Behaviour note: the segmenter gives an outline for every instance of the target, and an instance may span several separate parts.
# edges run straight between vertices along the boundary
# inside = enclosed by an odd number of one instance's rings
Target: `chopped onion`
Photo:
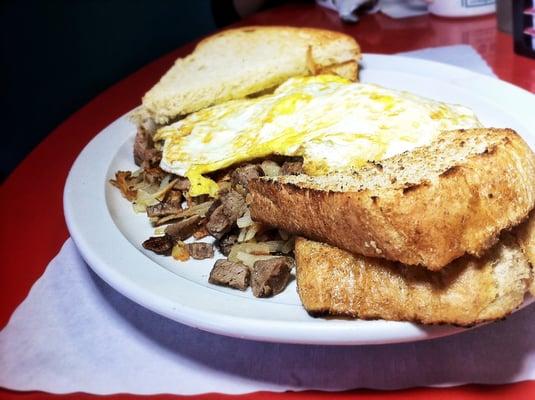
[[[257,255],[269,255],[270,251],[269,246],[264,243],[253,243],[249,242],[247,243],[242,243],[236,244],[232,247],[228,257],[229,261],[237,261],[237,253],[242,252]]]
[[[249,226],[253,224],[253,222],[251,218],[250,211],[251,210],[247,209],[243,216],[237,219],[237,226],[240,228],[244,228]]]
[[[176,182],[178,182],[178,178],[170,182],[166,185],[162,187],[160,184],[160,189],[155,193],[153,195],[155,198],[161,201],[165,196],[165,195],[168,191],[172,189]],[[164,182],[170,175],[167,175],[162,181],[162,185]]]
[[[271,177],[280,175],[280,171],[281,167],[275,162],[270,160],[266,160],[261,163],[261,167],[265,175],[266,176]]]
[[[171,175],[170,174],[166,174],[164,178],[161,181],[159,186],[159,190],[161,190],[165,188],[169,183],[171,179]]]
[[[284,246],[285,242],[281,241],[267,241],[261,243],[267,246],[268,246],[269,250],[270,253],[281,252]]]
[[[149,206],[153,205],[158,203],[158,200],[153,197],[154,196],[141,189],[139,189],[138,188],[136,197],[134,201],[133,202],[133,207],[135,211],[139,213],[144,212],[146,211],[146,207]]]
[[[293,236],[283,244],[280,251],[285,254],[287,254],[293,251],[295,246],[295,236]]]
[[[247,230],[245,234],[244,241],[246,242],[252,239],[253,239],[256,234],[260,229],[260,224],[254,223],[252,225],[246,228]]]
[[[139,168],[138,169],[132,172],[131,175],[132,177],[137,178],[138,178],[143,171],[143,169]]]
[[[266,260],[278,257],[279,256],[265,255],[255,255],[243,252],[238,252],[236,257],[238,262],[239,261],[251,268],[252,268],[255,262],[258,261],[262,260]]]
[[[246,232],[246,228],[242,228],[244,229],[241,229],[238,236],[237,241],[240,243],[244,241]]]
[[[165,234],[165,230],[167,226],[160,226],[154,229],[154,235],[157,236],[163,236]]]

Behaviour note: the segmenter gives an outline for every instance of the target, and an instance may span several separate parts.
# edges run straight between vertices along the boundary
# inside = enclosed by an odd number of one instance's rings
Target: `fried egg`
[[[191,184],[190,195],[195,196],[206,194],[216,197],[218,185],[204,175],[246,161],[275,154],[286,156],[302,156],[304,172],[310,175],[322,175],[327,173],[348,171],[361,166],[368,161],[383,159],[431,142],[442,130],[482,127],[473,111],[463,106],[435,101],[406,92],[388,89],[373,84],[355,83],[333,75],[321,75],[311,77],[291,78],[270,94],[255,98],[230,101],[198,111],[158,131],[154,140],[164,140],[161,168],[166,171],[189,178]]]

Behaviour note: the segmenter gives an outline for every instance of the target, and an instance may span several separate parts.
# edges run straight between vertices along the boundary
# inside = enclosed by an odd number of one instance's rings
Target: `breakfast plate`
[[[297,294],[294,279],[281,295],[267,299],[255,298],[250,291],[241,292],[208,284],[208,276],[214,260],[179,262],[171,258],[157,255],[142,248],[141,243],[154,232],[145,215],[134,213],[130,204],[108,182],[117,170],[136,170],[131,154],[136,128],[124,115],[99,133],[80,154],[69,173],[64,192],[64,210],[69,231],[80,252],[90,267],[104,280],[122,294],[150,310],[187,325],[219,334],[242,338],[275,342],[342,345],[359,344],[381,344],[423,340],[461,332],[465,329],[448,326],[426,326],[410,323],[379,320],[371,321],[311,318],[302,307]],[[497,79],[445,64],[404,57],[366,54],[362,63],[361,81],[410,92],[437,100],[465,105],[473,109],[485,126],[512,128],[521,134],[531,147],[535,149],[535,97],[530,93]]]

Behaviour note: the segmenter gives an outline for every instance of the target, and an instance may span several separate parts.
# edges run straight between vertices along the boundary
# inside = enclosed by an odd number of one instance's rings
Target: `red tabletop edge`
[[[535,388],[535,384],[530,381],[507,385],[467,385],[448,388],[413,388],[396,391],[360,390],[341,392],[326,392],[312,391],[294,392],[290,391],[281,393],[265,392],[257,392],[240,395],[226,395],[215,393],[210,393],[192,396],[182,396],[163,394],[148,396],[125,394],[119,394],[103,396],[98,396],[111,400],[127,399],[134,400],[150,399],[161,400],[168,400],[182,398],[186,398],[194,400],[225,400],[229,399],[248,400],[310,400],[341,400],[350,399],[391,400],[400,399],[423,400],[449,400],[453,399],[466,400],[501,400],[505,399],[524,400],[532,400]],[[75,393],[63,395],[57,395],[40,392],[19,392],[0,389],[1,398],[7,400],[60,400],[64,398],[79,400],[91,400],[96,398],[97,396],[84,393]]]
[[[77,155],[94,136],[114,120],[139,104],[141,97],[172,64],[175,59],[188,53],[194,48],[192,43],[160,58],[106,90],[56,128],[15,170],[0,187],[0,200],[2,219],[0,234],[0,252],[2,259],[0,270],[0,289],[3,295],[0,304],[0,328],[6,325],[10,316],[16,307],[26,296],[31,286],[45,270],[47,264],[57,253],[68,236],[63,214],[62,197],[64,184],[69,170]],[[319,27],[342,31],[355,37],[365,52],[389,54],[421,48],[457,44],[468,44],[474,46],[500,78],[535,93],[535,60],[513,54],[512,37],[496,30],[496,20],[492,17],[472,18],[468,20],[449,20],[426,16],[394,21],[380,14],[365,16],[357,25],[347,25],[341,22],[335,13],[310,4],[294,4],[283,6],[254,15],[235,25],[286,25]],[[353,398],[391,399],[409,397],[417,399],[460,398],[464,399],[495,398],[535,399],[535,380],[507,385],[468,385],[451,388],[417,388],[390,392],[363,390],[339,393],[307,392],[288,392],[279,394],[260,392],[235,397],[244,399]],[[95,398],[87,394],[54,395],[38,392],[17,392],[0,389],[0,398],[16,398],[41,399],[66,397],[80,399]],[[192,396],[196,399],[215,399],[231,397],[218,394]],[[141,398],[145,396],[118,394],[106,398]],[[157,395],[158,400],[185,396]]]

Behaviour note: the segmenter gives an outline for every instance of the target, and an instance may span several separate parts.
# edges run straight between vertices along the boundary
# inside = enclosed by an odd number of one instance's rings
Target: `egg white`
[[[197,112],[157,132],[155,140],[165,139],[160,167],[166,171],[189,178],[191,182],[190,194],[194,196],[202,194],[216,195],[218,188],[214,182],[202,175],[225,168],[233,164],[273,154],[303,157],[305,173],[319,175],[336,171],[344,171],[363,165],[366,161],[383,159],[431,142],[441,131],[482,126],[473,111],[463,106],[443,103],[405,92],[388,89],[372,84],[354,83],[333,75],[321,75],[312,77],[292,78],[276,89],[274,93],[257,98],[230,101]]]

